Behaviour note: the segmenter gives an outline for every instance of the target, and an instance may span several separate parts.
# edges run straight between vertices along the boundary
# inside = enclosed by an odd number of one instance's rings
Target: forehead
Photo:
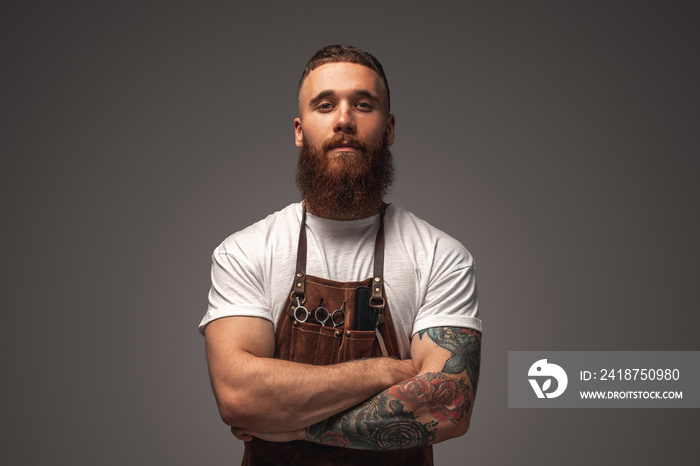
[[[383,82],[378,74],[370,68],[360,64],[341,62],[339,63],[329,63],[320,66],[309,73],[302,84],[299,95],[300,104],[304,104],[320,93],[327,91],[332,91],[338,94],[349,93],[359,90],[367,90],[380,97],[383,103],[387,105],[387,97]]]

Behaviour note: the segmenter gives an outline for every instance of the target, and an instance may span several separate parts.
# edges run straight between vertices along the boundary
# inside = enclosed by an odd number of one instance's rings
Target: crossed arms
[[[305,440],[324,444],[365,449],[390,449],[416,447],[463,435],[468,429],[479,372],[481,334],[471,329],[455,327],[432,328],[418,332],[411,341],[411,360],[378,358],[354,361],[328,366],[316,366],[274,359],[274,331],[271,321],[250,317],[227,317],[212,322],[206,327],[205,337],[210,376],[222,419],[239,439],[246,440],[256,437],[271,441]]]

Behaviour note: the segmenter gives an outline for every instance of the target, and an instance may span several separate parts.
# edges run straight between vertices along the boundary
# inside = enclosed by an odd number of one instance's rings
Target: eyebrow
[[[314,97],[310,100],[309,105],[314,106],[318,104],[322,100],[330,96],[335,95],[335,91],[331,90],[324,90],[319,93]],[[352,91],[356,95],[363,96],[372,100],[379,102],[379,98],[375,94],[370,91],[366,89],[357,89]]]
[[[334,91],[330,90],[326,90],[321,92],[311,99],[309,103],[310,106],[316,106],[320,101],[329,96],[334,94]]]

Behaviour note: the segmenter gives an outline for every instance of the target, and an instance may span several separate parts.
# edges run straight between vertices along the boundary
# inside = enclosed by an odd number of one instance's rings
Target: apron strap
[[[384,288],[383,283],[384,248],[384,217],[388,204],[383,203],[380,212],[380,222],[375,243],[374,264],[374,274],[371,286],[371,293],[372,291],[370,302],[371,306],[380,308],[380,320],[383,320],[383,310],[385,303],[385,299],[383,295]]]
[[[298,244],[296,270],[294,281],[294,288],[290,297],[293,300],[292,296],[298,297],[302,305],[306,300],[305,292],[306,272],[307,245],[305,224],[306,220],[306,210],[305,203],[302,203],[302,216],[299,235]]]

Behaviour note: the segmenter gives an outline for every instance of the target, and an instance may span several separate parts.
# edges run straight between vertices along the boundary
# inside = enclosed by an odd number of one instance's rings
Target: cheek
[[[387,133],[387,127],[386,123],[382,120],[373,120],[364,125],[362,130],[358,125],[358,132],[364,133],[364,137],[371,140],[375,142],[382,141],[385,137]]]
[[[317,145],[319,141],[323,141],[323,136],[322,132],[317,124],[313,120],[301,125],[301,134],[304,140],[314,145]]]
[[[312,132],[304,132],[302,136],[302,144],[306,144],[307,146],[312,148],[318,151],[323,145],[323,138],[321,138]]]

